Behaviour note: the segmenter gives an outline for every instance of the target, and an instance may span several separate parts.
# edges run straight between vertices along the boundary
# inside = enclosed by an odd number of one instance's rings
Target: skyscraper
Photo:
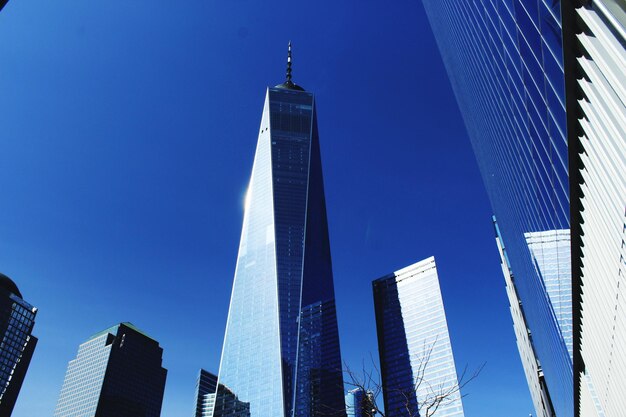
[[[609,0],[581,1],[557,1],[483,0],[466,2],[423,0],[465,120],[502,235],[507,244],[508,259],[516,278],[513,284],[525,309],[526,324],[532,333],[531,343],[535,353],[557,416],[626,416],[626,378],[626,363],[618,347],[626,345],[626,306],[620,285],[624,278],[626,189],[626,77],[626,9],[623,1]],[[547,283],[531,247],[523,248],[521,235],[554,234],[553,247],[559,246],[557,234],[568,230],[571,237],[571,255],[561,257],[555,269],[559,275]],[[550,293],[550,285],[557,282],[560,294]],[[571,308],[565,301],[571,296]]]
[[[22,295],[14,282],[4,274],[0,273],[0,334],[2,338],[0,345],[0,417],[10,416],[12,412],[36,346],[38,339],[31,334],[33,329],[37,309],[22,299]]]
[[[563,285],[556,289],[563,294],[548,294],[547,286],[526,238],[536,233],[553,239],[552,245],[558,246],[558,231],[570,230],[569,160],[568,154],[566,100],[563,54],[563,37],[560,1],[534,0],[479,0],[471,2],[448,0],[422,0],[434,33],[465,123],[506,249],[509,267],[516,278],[510,282],[523,306],[525,326],[531,331],[532,337],[517,343],[523,347],[529,341],[537,363],[525,372],[540,372],[528,381],[544,381],[545,391],[557,417],[570,417],[574,415],[572,361],[566,340],[557,319],[557,310],[550,300],[565,300],[571,295],[571,286]],[[553,271],[570,271],[571,265],[568,256],[558,258]],[[567,283],[567,276],[556,278],[562,284]],[[530,366],[534,361],[523,359],[525,365]],[[536,415],[543,415],[543,409],[536,409]],[[520,349],[522,357],[528,352]]]
[[[195,417],[213,417],[213,409],[215,401],[215,396],[217,389],[217,376],[201,368],[198,378],[196,388]]]
[[[374,298],[385,411],[390,416],[416,416],[419,409],[419,415],[429,416],[435,405],[437,408],[436,417],[462,417],[464,413],[458,381],[434,257],[430,257],[379,279],[373,282]]]
[[[500,233],[495,217],[493,218],[497,245],[501,259],[501,266],[505,277],[506,289],[510,307],[517,344],[528,385],[535,410],[536,417],[554,417],[554,411],[545,381],[543,370],[535,352],[532,340],[532,335],[526,320],[525,307],[519,297],[515,283],[516,279],[512,271],[506,248]]]
[[[267,90],[252,173],[248,189],[242,231],[219,373],[219,384],[232,392],[239,403],[248,403],[251,417],[300,417],[345,412],[340,354],[318,132],[314,95],[292,82],[290,44],[286,82]],[[221,403],[218,392],[218,406],[229,416],[228,402]]]
[[[373,392],[360,388],[356,388],[349,391],[348,392],[345,397],[347,417],[374,417],[376,411],[373,405]]]
[[[572,334],[572,308],[571,285],[571,250],[570,229],[554,230],[539,232],[526,233],[525,236],[537,274],[541,277],[570,357],[573,357]]]
[[[161,408],[167,372],[162,366],[162,350],[158,342],[130,323],[124,322],[95,334],[79,346],[77,357],[69,363],[54,416],[57,417],[160,417]]]

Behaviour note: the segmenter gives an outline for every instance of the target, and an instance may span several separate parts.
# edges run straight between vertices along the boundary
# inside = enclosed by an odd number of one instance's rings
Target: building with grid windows
[[[37,343],[38,339],[31,334],[33,329],[37,309],[22,299],[22,295],[16,285],[9,277],[0,273],[0,335],[3,339],[0,343],[0,417],[7,417],[11,415]]]
[[[215,402],[215,397],[217,389],[217,376],[201,368],[197,381],[196,390],[195,417],[213,417],[213,409]]]
[[[448,396],[439,405],[436,413],[437,417],[460,417],[464,415],[460,390],[456,389],[459,383],[457,376],[434,256],[374,281],[373,287],[384,403],[385,412],[390,416],[406,416],[409,409],[412,415],[429,415],[429,405],[437,403],[437,398],[448,392]]]
[[[218,379],[219,385],[214,415],[234,416],[246,412],[253,417],[300,417],[333,414],[345,414],[340,352],[319,142],[314,95],[292,82],[291,75],[291,49],[290,45],[286,82],[267,90],[250,183],[247,194],[242,231]],[[222,387],[224,396],[219,395]]]
[[[533,336],[528,339],[535,357],[534,365],[520,347],[522,362],[527,365],[526,374],[537,372],[528,382],[542,380],[544,397],[552,404],[553,414],[559,417],[574,416],[573,393],[572,335],[567,318],[559,325],[558,317],[565,318],[572,309],[568,305],[554,306],[551,300],[567,300],[571,295],[571,285],[551,286],[544,278],[565,284],[571,275],[571,261],[569,256],[558,256],[550,266],[550,271],[542,271],[537,255],[540,251],[537,245],[528,241],[542,235],[542,245],[556,247],[562,244],[560,232],[570,230],[569,156],[568,151],[565,77],[563,55],[563,25],[560,0],[481,0],[471,1],[439,0],[422,0],[434,33],[465,123],[506,249],[510,269],[514,275],[515,294],[523,306],[525,327]],[[543,415],[543,409],[537,408],[536,415]],[[518,340],[518,346],[525,346],[525,341]],[[549,294],[548,287],[556,291]]]
[[[526,233],[525,236],[537,274],[540,276],[548,296],[566,347],[571,359],[573,355],[573,344],[571,280],[571,242],[569,229]]]
[[[349,390],[345,397],[346,409],[347,417],[374,417],[376,411],[373,402],[374,401],[373,396],[374,395],[372,391],[367,391],[362,388],[354,388],[356,389]]]
[[[86,342],[79,346],[77,357],[69,362],[54,417],[160,417],[167,371],[162,367],[162,350],[158,342],[130,323],[124,322],[91,336]]]
[[[495,218],[493,218],[497,245],[501,259],[501,265],[505,279],[507,296],[508,296],[509,302],[517,344],[528,385],[535,410],[536,417],[550,417],[554,416],[554,411],[545,382],[544,376],[532,342],[532,335],[530,331],[526,320],[525,307],[519,297],[516,285],[516,278],[513,273],[506,249]]]
[[[509,280],[522,306],[528,340],[517,339],[527,376],[532,391],[536,380],[544,381],[543,394],[553,406],[550,416],[626,416],[626,361],[622,348],[626,343],[626,305],[623,298],[626,218],[626,76],[626,7],[621,0],[566,1],[552,0],[478,0],[464,3],[451,0],[423,0],[469,133],[498,224],[499,240],[507,242],[505,280],[514,272],[515,279]],[[571,252],[567,254],[565,235],[570,234]],[[536,415],[544,415],[536,400]],[[515,326],[517,308],[511,305]],[[534,354],[527,355],[527,340]],[[541,260],[541,253],[550,255]]]

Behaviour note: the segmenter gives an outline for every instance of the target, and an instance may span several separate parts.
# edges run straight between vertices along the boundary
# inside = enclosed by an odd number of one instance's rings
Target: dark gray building
[[[217,385],[217,376],[201,368],[198,378],[196,388],[196,402],[195,417],[211,417],[213,413],[213,408],[215,401],[215,396]]]
[[[4,274],[0,273],[0,334],[2,338],[0,345],[0,417],[7,417],[11,415],[38,339],[31,335],[37,309],[22,299],[22,295],[14,282]]]
[[[124,322],[91,336],[87,341],[80,345],[76,359],[70,360],[54,417],[159,417],[161,409],[167,371],[162,366],[162,350],[158,342],[130,323]]]

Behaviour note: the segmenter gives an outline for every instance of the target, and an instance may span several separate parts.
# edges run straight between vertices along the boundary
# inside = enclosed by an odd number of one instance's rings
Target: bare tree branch
[[[441,380],[436,382],[427,380],[429,365],[431,366],[437,338],[433,342],[429,344],[424,342],[422,355],[413,370],[413,384],[412,389],[404,389],[400,387],[385,387],[388,393],[394,393],[402,397],[404,409],[401,413],[408,417],[433,417],[443,407],[461,399],[468,394],[462,394],[461,390],[478,377],[485,367],[485,363],[468,375],[468,366],[464,367],[459,377],[455,380]],[[348,365],[344,363],[344,383],[348,386],[363,392],[368,403],[362,406],[366,409],[366,416],[371,417],[375,416],[386,417],[391,410],[381,410],[383,388],[381,372],[370,352],[370,364],[366,365],[363,359],[361,372],[354,372]]]

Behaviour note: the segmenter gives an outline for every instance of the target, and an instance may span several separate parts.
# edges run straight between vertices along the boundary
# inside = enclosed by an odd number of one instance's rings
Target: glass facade
[[[80,345],[76,359],[70,361],[55,412],[54,417],[159,417],[160,415],[167,371],[161,365],[162,350],[156,341],[129,323],[122,323],[94,335]]]
[[[434,410],[430,406],[438,402],[437,398],[448,393],[447,397],[438,405],[436,415],[443,417],[460,417],[464,416],[460,390],[454,389],[458,385],[458,381],[436,267],[435,259],[431,257],[373,282],[373,286],[385,410],[388,416],[402,416],[427,415]]]
[[[365,390],[361,388],[356,388],[349,391],[348,392],[345,397],[347,417],[374,417],[375,413],[375,409],[372,404],[373,400],[373,392]]]
[[[0,334],[2,338],[0,344],[0,415],[10,415],[14,407],[38,339],[31,335],[34,325],[37,309],[22,299],[21,294],[14,282],[4,275],[0,273]]]
[[[525,319],[532,333],[532,342],[545,377],[556,415],[560,417],[573,417],[573,379],[572,360],[565,340],[561,333],[554,307],[526,238],[528,234],[570,229],[569,209],[568,146],[566,131],[565,91],[560,0],[475,0],[458,2],[454,0],[423,0],[424,5],[463,116],[499,228],[505,241],[518,295],[525,307]],[[554,267],[561,272],[571,268],[566,256]],[[564,293],[556,297],[564,299],[571,297],[571,289],[563,288]]]
[[[197,381],[196,390],[195,417],[213,417],[213,409],[215,401],[215,396],[217,389],[217,376],[201,368]]]
[[[571,359],[573,359],[573,351],[572,338],[573,334],[572,319],[571,267],[571,249],[570,230],[554,230],[543,232],[526,233],[525,235],[537,273],[541,277],[552,306],[553,310]]]
[[[505,279],[506,287],[517,345],[533,403],[535,410],[535,417],[554,417],[554,412],[549,393],[545,383],[545,380],[542,368],[534,350],[531,333],[526,322],[525,307],[519,297],[515,283],[515,277],[511,268],[506,249],[497,224],[495,217],[493,218],[496,237],[496,242],[501,258],[501,265]]]
[[[243,226],[219,374],[219,384],[232,394],[232,405],[248,404],[250,416],[310,416],[345,410],[332,272],[314,97],[290,82],[267,91],[251,178],[247,194]],[[227,402],[218,399],[224,415],[230,415]]]

